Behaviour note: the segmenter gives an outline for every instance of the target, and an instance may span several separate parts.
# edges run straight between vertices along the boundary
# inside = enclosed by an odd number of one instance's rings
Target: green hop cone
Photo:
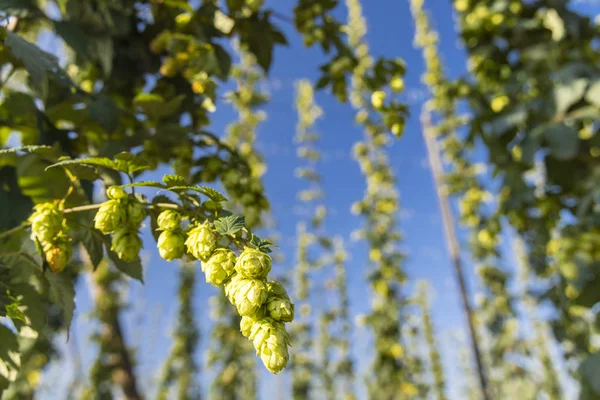
[[[37,239],[43,244],[52,241],[55,236],[57,236],[62,228],[62,222],[63,218],[62,214],[53,203],[43,203],[35,206],[35,212],[30,216],[29,220],[31,221],[32,231],[32,239]]]
[[[157,241],[157,247],[158,247],[160,256],[165,260],[170,261],[183,257],[185,250],[185,234],[180,230],[166,230],[161,233]]]
[[[172,230],[179,229],[181,221],[181,216],[178,212],[171,210],[165,210],[160,213],[157,219],[158,228],[161,230]]]
[[[135,226],[138,226],[145,219],[146,215],[146,209],[145,204],[133,196],[131,196],[127,202],[127,218],[129,223]]]
[[[62,235],[55,238],[51,244],[50,243],[45,246],[45,257],[52,272],[54,273],[58,273],[62,271],[70,260],[72,253],[71,239],[67,235]]]
[[[217,238],[216,234],[212,230],[208,223],[204,223],[193,228],[188,233],[188,237],[185,243],[188,252],[198,259],[206,261],[211,255],[216,246]]]
[[[104,234],[109,234],[114,232],[121,227],[126,221],[127,216],[126,209],[120,201],[116,200],[108,200],[102,204],[95,216],[94,221],[94,227]]]
[[[225,293],[233,305],[237,307],[238,313],[242,316],[254,316],[258,313],[260,309],[265,303],[268,295],[268,291],[266,283],[261,280],[255,279],[247,279],[235,274],[229,282],[225,284]]]
[[[202,263],[202,270],[205,274],[206,282],[210,283],[215,286],[220,286],[233,274],[236,261],[235,254],[232,250],[219,248],[215,250],[209,260]]]
[[[240,330],[243,335],[244,336],[248,338],[250,336],[252,327],[255,321],[255,317],[245,316],[241,318],[240,323]]]
[[[277,282],[267,282],[268,290],[268,297],[266,305],[267,314],[273,319],[278,321],[291,322],[294,318],[294,305],[291,301],[283,285]]]
[[[113,235],[111,248],[118,256],[122,260],[126,262],[133,262],[138,256],[139,252],[142,247],[142,241],[138,235],[138,231],[129,227],[125,227],[117,230]]]
[[[251,328],[249,339],[253,341],[254,346],[263,363],[268,370],[274,374],[276,374],[286,367],[289,357],[288,347],[290,344],[290,338],[283,323],[274,320],[270,318],[263,318],[254,322]]]
[[[117,186],[112,186],[108,188],[106,192],[109,199],[120,200],[118,199],[123,199],[129,196],[127,192],[122,188]]]
[[[235,266],[236,272],[245,278],[254,279],[265,279],[271,269],[271,257],[257,249],[246,247],[238,258]]]

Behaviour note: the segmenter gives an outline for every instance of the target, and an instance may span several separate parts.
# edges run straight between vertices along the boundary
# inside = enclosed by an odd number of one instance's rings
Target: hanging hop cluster
[[[166,260],[169,261],[183,257],[185,250],[185,244],[186,238],[185,234],[181,228],[181,214],[172,210],[164,210],[157,218],[158,230],[162,231],[157,240],[157,246],[161,257]]]
[[[58,203],[43,203],[35,206],[35,210],[28,220],[31,222],[32,232],[31,237],[33,241],[39,243],[50,269],[55,273],[60,272],[64,269],[70,259],[72,254],[71,239],[66,233],[68,230],[62,211]]]
[[[233,250],[217,246],[219,237],[209,222],[191,226],[186,242],[187,252],[202,261],[202,269],[205,275],[206,281],[216,286],[224,286],[226,296],[242,317],[240,331],[252,341],[257,354],[271,373],[278,373],[285,367],[289,359],[288,347],[291,341],[283,323],[292,321],[294,316],[294,306],[282,285],[276,282],[267,282],[267,276],[271,269],[271,256],[258,249],[245,246],[238,258]]]
[[[111,250],[115,252],[122,261],[129,262],[134,261],[138,256],[139,252],[142,247],[142,241],[139,235],[139,229],[142,222],[146,216],[146,205],[144,201],[136,196],[125,192],[122,188],[113,186],[107,189],[107,196],[109,199],[101,205],[94,219],[95,228],[104,234],[113,234]]]

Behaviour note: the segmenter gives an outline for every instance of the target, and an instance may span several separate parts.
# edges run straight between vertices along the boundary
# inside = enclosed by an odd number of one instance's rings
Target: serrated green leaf
[[[555,123],[544,128],[544,135],[549,144],[549,148],[552,155],[558,159],[563,160],[569,160],[574,158],[579,153],[579,139],[577,130],[562,123]]]
[[[104,241],[107,251],[109,259],[111,260],[117,269],[126,275],[143,283],[143,270],[140,258],[139,257],[135,260],[131,262],[126,262],[120,259],[116,253],[110,249],[111,245],[110,240],[107,236],[104,236]]]
[[[232,216],[222,217],[214,221],[215,230],[220,234],[223,235],[230,235],[232,236],[244,228],[245,224],[245,218],[242,216],[230,215]]]
[[[8,328],[0,323],[0,391],[6,387],[8,383],[14,381],[20,368],[20,361],[19,346],[17,336]]]
[[[127,184],[121,185],[121,187],[153,187],[157,188],[166,189],[167,187],[166,185],[160,182],[156,181],[141,181],[143,182],[138,182]]]
[[[89,57],[89,52],[88,39],[86,34],[79,25],[72,21],[52,21],[56,32],[65,42],[71,48],[79,55],[85,57]]]
[[[102,260],[104,256],[103,238],[103,234],[97,230],[91,227],[83,227],[83,234],[81,238],[82,243],[87,252],[94,269],[95,270],[98,266]]]
[[[58,274],[51,273],[47,273],[42,276],[44,276],[48,284],[49,295],[52,302],[59,305],[61,309],[67,331],[69,330],[73,317],[75,308],[75,304],[74,300],[75,294],[72,278],[67,274],[62,273]]]
[[[579,368],[579,373],[584,383],[591,389],[600,397],[600,380],[597,378],[600,377],[600,353],[596,351],[596,353],[589,355],[581,364]]]
[[[15,168],[6,166],[0,169],[0,204],[10,204],[10,207],[0,207],[0,231],[4,231],[20,225],[31,213],[33,205],[30,199],[22,193],[18,185],[17,177]]]
[[[202,186],[175,186],[173,187],[169,187],[169,190],[176,192],[185,191],[194,191],[203,194],[212,200],[216,202],[222,202],[227,200],[222,194],[214,189],[208,187]]]
[[[18,179],[19,186],[23,194],[31,198],[35,204],[61,198],[65,195],[70,185],[69,179],[66,176],[63,171],[57,170],[47,171],[48,162],[33,154],[28,154],[22,157],[19,157],[16,170]]]
[[[168,188],[178,186],[185,186],[187,183],[184,177],[177,175],[173,175],[167,174],[163,176],[163,181]]]
[[[141,157],[127,152],[123,152],[114,156],[115,162],[119,170],[128,174],[133,174],[133,173],[149,169],[151,168],[151,165]]]
[[[102,167],[120,171],[114,161],[107,158],[94,157],[96,158],[69,159],[60,161],[51,165],[46,168],[47,170],[53,168],[61,166],[78,165],[88,165]]]
[[[585,96],[585,98],[588,102],[597,106],[600,107],[600,80],[597,80],[590,86]]]
[[[567,83],[557,85],[555,89],[555,104],[557,113],[561,115],[565,113],[571,106],[579,101],[583,96],[588,83],[588,79],[580,78],[571,81]]]
[[[36,45],[31,43],[14,33],[3,29],[6,35],[5,44],[10,50],[15,58],[22,62],[29,74],[34,84],[42,84],[45,79],[49,76],[59,84],[65,87],[73,87],[73,84],[69,76],[60,67],[57,57],[42,50]]]
[[[90,117],[94,120],[108,133],[112,133],[117,129],[119,121],[119,110],[114,103],[109,98],[103,97],[99,97],[92,101],[87,107]]]
[[[134,99],[134,105],[140,109],[148,116],[154,119],[156,115],[161,113],[162,109],[165,105],[165,102],[162,96],[152,93],[139,93]]]
[[[15,147],[6,149],[0,149],[0,155],[4,154],[8,154],[21,152],[26,153],[33,153],[47,155],[56,153],[56,149],[50,146],[23,146],[19,147]]]

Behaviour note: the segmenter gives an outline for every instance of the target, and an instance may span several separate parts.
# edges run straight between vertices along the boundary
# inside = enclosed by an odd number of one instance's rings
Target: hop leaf
[[[184,254],[185,250],[185,234],[180,230],[166,230],[161,233],[158,239],[157,244],[159,251],[160,256],[167,261],[171,261],[175,259],[181,258]]]
[[[271,257],[257,249],[246,247],[236,262],[235,268],[238,273],[245,278],[254,279],[265,279],[271,269]]]
[[[178,212],[171,210],[165,210],[160,213],[157,219],[158,228],[161,230],[174,230],[180,227],[181,220],[181,216]]]
[[[117,229],[112,239],[112,245],[111,249],[117,254],[120,259],[126,262],[133,262],[138,256],[139,252],[142,247],[142,241],[138,235],[138,231],[128,227],[127,227]]]
[[[294,318],[294,306],[289,297],[284,286],[277,282],[267,282],[268,290],[268,298],[266,306],[268,315],[275,320],[280,321],[291,322]]]
[[[43,244],[51,241],[61,231],[63,217],[61,213],[53,203],[43,203],[35,206],[35,211],[29,219],[32,225],[32,239],[37,239]]]
[[[114,232],[126,222],[127,214],[125,208],[121,202],[113,199],[102,204],[95,216],[94,223],[95,228],[105,234],[109,234]]]
[[[264,318],[254,322],[251,328],[249,339],[253,341],[254,346],[263,363],[268,370],[274,374],[276,374],[286,367],[289,357],[288,347],[290,344],[290,338],[283,323],[274,320],[270,318]]]
[[[216,286],[222,285],[234,272],[235,263],[236,263],[235,253],[228,249],[216,249],[210,258],[207,262],[202,263],[202,271],[205,273],[206,281]]]
[[[242,316],[255,316],[259,310],[266,302],[268,294],[268,290],[266,284],[262,280],[254,279],[248,279],[236,274],[225,286],[225,293],[233,305],[237,307],[238,313]]]
[[[208,259],[211,255],[216,246],[217,238],[216,234],[212,230],[208,222],[193,228],[188,232],[188,237],[185,243],[188,252],[196,258],[204,261]]]

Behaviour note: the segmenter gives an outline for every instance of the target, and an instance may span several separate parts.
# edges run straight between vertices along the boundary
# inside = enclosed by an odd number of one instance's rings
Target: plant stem
[[[459,246],[449,200],[447,193],[443,189],[443,169],[439,154],[432,130],[431,116],[426,103],[423,107],[421,115],[422,133],[426,144],[428,156],[437,193],[448,248],[454,268],[457,282],[459,286],[462,303],[467,319],[469,328],[471,343],[477,366],[478,374],[483,400],[491,400],[488,381],[482,358],[476,330],[474,314],[469,299],[468,290],[460,256]]]

